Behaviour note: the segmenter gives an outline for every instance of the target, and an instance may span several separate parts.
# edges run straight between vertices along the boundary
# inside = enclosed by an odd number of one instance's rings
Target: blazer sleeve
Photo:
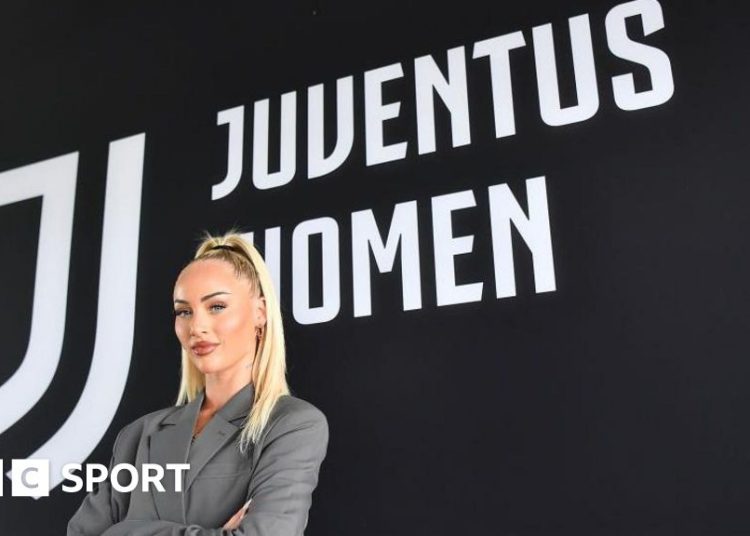
[[[324,414],[311,405],[303,411],[293,412],[281,417],[269,431],[266,441],[251,479],[248,494],[253,500],[247,513],[237,529],[230,531],[196,525],[188,525],[167,521],[126,519],[110,527],[100,536],[302,536],[307,523],[313,491],[317,485],[320,466],[326,454],[329,436],[328,424]]]
[[[67,536],[100,536],[106,529],[125,517],[129,503],[129,495],[113,490],[108,479],[98,484],[92,492],[88,493],[78,509],[69,521],[67,528]],[[124,461],[123,442],[124,432],[130,427],[125,427],[118,434],[115,440],[112,456],[109,463],[108,474],[111,474],[112,468],[118,463]]]

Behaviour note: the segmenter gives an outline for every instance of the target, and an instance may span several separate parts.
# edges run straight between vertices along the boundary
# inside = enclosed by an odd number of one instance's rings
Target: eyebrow
[[[230,292],[226,291],[218,291],[204,296],[199,300],[202,302],[215,296],[223,294],[231,294]],[[184,300],[179,299],[175,299],[173,303],[182,303],[187,304],[188,302]]]

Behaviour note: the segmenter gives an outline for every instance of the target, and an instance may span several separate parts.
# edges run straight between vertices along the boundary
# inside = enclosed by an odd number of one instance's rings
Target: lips
[[[196,355],[201,356],[206,355],[212,352],[219,344],[206,342],[201,342],[195,344],[190,347]]]

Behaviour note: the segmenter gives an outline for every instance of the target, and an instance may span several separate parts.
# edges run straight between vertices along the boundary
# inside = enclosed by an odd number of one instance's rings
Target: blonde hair
[[[284,334],[280,307],[270,275],[262,257],[255,247],[240,234],[238,230],[234,228],[222,235],[214,236],[205,231],[191,263],[199,260],[210,259],[218,259],[231,263],[238,278],[243,277],[249,280],[253,294],[265,297],[266,323],[257,346],[252,368],[252,380],[254,391],[253,405],[248,418],[243,426],[239,441],[240,451],[244,453],[249,443],[257,442],[267,422],[274,406],[279,398],[290,393],[286,378],[286,362]],[[192,362],[184,349],[182,349],[180,386],[176,404],[180,405],[192,401],[205,386],[205,378]]]

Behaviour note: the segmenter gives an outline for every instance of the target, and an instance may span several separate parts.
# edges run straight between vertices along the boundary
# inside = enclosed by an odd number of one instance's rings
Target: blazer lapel
[[[251,409],[254,397],[254,390],[252,384],[248,384],[235,394],[208,422],[203,430],[195,440],[190,448],[188,459],[190,466],[185,489],[189,490],[195,479],[206,464],[228,443],[237,437],[243,422]]]
[[[149,436],[149,462],[160,465],[166,471],[162,480],[165,491],[151,490],[160,519],[179,520],[185,521],[184,494],[187,488],[186,483],[185,472],[182,472],[182,492],[175,492],[175,471],[166,469],[166,463],[186,463],[188,458],[188,452],[196,419],[203,401],[204,393],[202,392],[186,405],[180,407],[163,419],[160,424],[161,428]]]

